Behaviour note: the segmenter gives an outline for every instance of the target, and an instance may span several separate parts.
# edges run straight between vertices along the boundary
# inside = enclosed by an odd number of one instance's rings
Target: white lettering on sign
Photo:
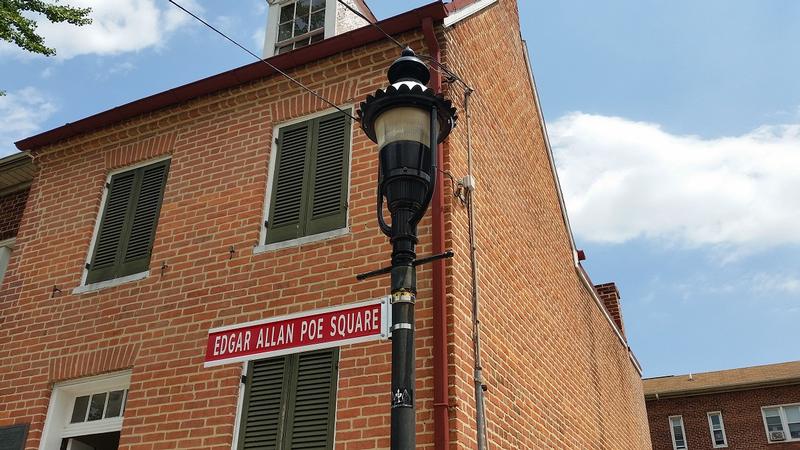
[[[308,320],[304,320],[301,324],[301,334],[300,338],[301,342],[308,342],[316,340],[322,338],[323,334],[323,318],[317,318],[319,319]]]
[[[331,337],[338,335],[342,337],[355,333],[360,333],[366,331],[375,331],[379,329],[380,308],[375,308],[358,312],[330,316],[330,330],[329,332]]]

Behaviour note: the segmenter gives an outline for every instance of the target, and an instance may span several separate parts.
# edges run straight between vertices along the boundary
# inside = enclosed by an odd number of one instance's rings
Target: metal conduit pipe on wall
[[[449,401],[448,388],[449,384],[447,326],[446,314],[447,306],[444,264],[444,260],[434,261],[432,268],[433,347],[434,381],[434,441],[436,450],[449,450],[450,439],[449,426]],[[433,254],[443,253],[445,247],[444,226],[444,210],[443,177],[437,177],[434,195],[432,201],[432,236]],[[421,25],[425,40],[430,56],[436,63],[440,62],[440,49],[431,18],[424,18]],[[432,70],[430,86],[438,93],[442,91],[442,78],[438,70]],[[443,145],[439,144],[437,155],[439,169],[443,167]]]
[[[468,214],[468,222],[470,253],[472,306],[472,328],[474,367],[474,379],[476,410],[476,437],[478,445],[478,450],[488,450],[485,408],[485,398],[486,386],[483,379],[481,356],[480,331],[480,303],[478,278],[477,249],[475,230],[474,186],[469,102],[473,92],[472,88],[465,88],[464,99],[464,113],[467,131],[467,176],[469,181],[465,191]]]

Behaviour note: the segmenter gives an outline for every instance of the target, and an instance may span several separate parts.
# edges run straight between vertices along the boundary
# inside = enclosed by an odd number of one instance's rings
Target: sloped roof
[[[23,185],[32,181],[35,175],[35,168],[32,159],[28,154],[20,152],[0,159],[0,194],[9,190],[16,190],[15,186]]]
[[[369,20],[373,23],[377,22],[377,19],[373,13],[371,9],[367,4],[365,0],[355,0],[360,10],[361,10],[362,14],[366,15]]]
[[[649,399],[697,395],[720,392],[742,390],[755,388],[793,384],[800,384],[800,360],[782,363],[702,373],[682,375],[651,378],[643,380],[645,398]]]
[[[278,73],[260,61],[252,63],[197,81],[134,101],[15,142],[17,148],[24,151],[31,151],[85,133],[147,113],[171,106],[209,94],[273,75]],[[385,39],[381,31],[371,26],[366,26],[318,42],[314,44],[268,58],[268,62],[284,71],[334,55],[338,53]],[[435,23],[447,16],[451,9],[439,0],[376,23],[389,34],[398,34],[420,27],[424,19],[432,19]],[[466,5],[475,0],[460,0]]]

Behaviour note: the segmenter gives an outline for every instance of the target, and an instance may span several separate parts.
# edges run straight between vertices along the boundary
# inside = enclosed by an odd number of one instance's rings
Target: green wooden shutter
[[[135,171],[129,171],[112,176],[96,243],[93,257],[90,264],[86,283],[93,283],[114,278],[117,264],[120,245],[127,219],[130,204],[134,197]]]
[[[147,270],[149,266],[152,243],[158,218],[169,165],[169,161],[163,161],[151,165],[117,174],[112,176],[92,259],[87,276],[87,284],[108,280]]]
[[[246,387],[239,442],[239,448],[244,450],[255,449],[278,449],[281,442],[282,427],[280,426],[286,410],[286,395],[289,391],[286,374],[290,370],[288,357],[278,357],[253,362],[249,364]]]
[[[312,151],[313,155],[308,186],[310,192],[307,206],[308,210],[307,215],[306,234],[311,235],[346,227],[347,209],[348,167],[350,140],[350,119],[342,113],[338,112],[315,120],[314,127]]]
[[[296,355],[296,371],[293,378],[291,391],[294,396],[288,415],[286,437],[287,444],[282,448],[294,450],[306,449],[325,450],[333,448],[333,439],[335,412],[338,354],[337,350],[324,350]]]
[[[168,160],[142,168],[137,171],[138,191],[130,226],[125,234],[124,251],[117,276],[120,277],[148,270],[154,237],[158,221],[169,164]]]
[[[240,450],[261,449],[300,450],[329,450],[333,448],[338,364],[338,348],[298,354],[261,360],[249,363],[238,446]]]
[[[267,224],[267,244],[296,238],[303,235],[304,208],[302,208],[306,194],[305,180],[310,154],[309,150],[311,127],[309,121],[282,128],[279,133],[276,161],[276,167],[274,172],[275,180],[273,187]]]

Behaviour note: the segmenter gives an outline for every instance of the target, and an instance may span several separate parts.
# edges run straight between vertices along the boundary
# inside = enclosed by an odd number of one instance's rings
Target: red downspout
[[[448,361],[447,338],[445,268],[443,259],[433,262],[433,277],[432,281],[433,295],[433,349],[434,389],[434,434],[435,450],[445,450],[449,448],[449,436]],[[432,204],[432,238],[433,254],[443,253],[445,249],[444,224],[444,208],[443,177],[438,174]],[[440,49],[432,19],[428,17],[423,19],[422,28],[430,56],[436,62],[440,61]],[[442,88],[442,80],[439,70],[433,70],[430,85],[438,94]],[[439,144],[437,155],[437,166],[443,170],[443,145]]]

